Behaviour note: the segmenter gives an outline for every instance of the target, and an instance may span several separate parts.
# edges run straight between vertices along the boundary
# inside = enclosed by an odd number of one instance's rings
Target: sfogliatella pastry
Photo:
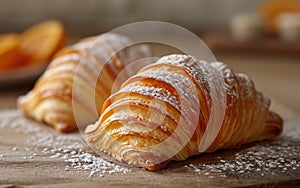
[[[43,122],[52,126],[58,131],[64,133],[70,132],[77,130],[77,126],[83,126],[96,121],[99,117],[100,110],[103,103],[111,94],[112,87],[117,87],[116,79],[121,82],[129,77],[129,72],[124,68],[131,63],[139,59],[150,56],[150,51],[148,47],[144,45],[134,46],[130,46],[133,42],[126,37],[116,34],[109,33],[84,39],[73,45],[65,48],[57,53],[45,72],[39,79],[32,90],[26,95],[19,98],[18,103],[19,109],[27,116],[33,118],[38,121]],[[74,113],[81,117],[76,119]]]
[[[158,170],[164,167],[170,160],[184,160],[191,156],[204,152],[211,152],[218,149],[231,148],[255,141],[274,138],[282,132],[283,120],[276,114],[269,111],[270,100],[255,89],[253,82],[246,75],[234,72],[224,64],[219,62],[207,63],[186,55],[170,55],[161,58],[155,63],[145,67],[123,84],[120,90],[108,98],[102,109],[102,115],[97,123],[87,126],[85,136],[87,141],[97,150],[108,154],[120,161],[124,161],[135,166],[143,167],[149,170]]]

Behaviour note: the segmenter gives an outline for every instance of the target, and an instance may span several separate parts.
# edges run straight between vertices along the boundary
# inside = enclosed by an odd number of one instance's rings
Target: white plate
[[[39,64],[26,65],[28,66],[21,67],[17,69],[12,70],[7,72],[1,73],[0,71],[0,85],[6,85],[15,84],[28,81],[32,81],[40,76],[44,71],[48,65],[48,63],[37,63]]]

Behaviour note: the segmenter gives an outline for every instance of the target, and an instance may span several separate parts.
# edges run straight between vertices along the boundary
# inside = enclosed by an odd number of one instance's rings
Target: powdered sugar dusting
[[[201,91],[204,95],[205,99],[204,101],[199,101],[206,103],[210,111],[208,115],[210,116],[206,123],[207,125],[199,146],[199,152],[204,152],[213,142],[217,136],[222,125],[225,115],[227,104],[227,96],[233,96],[234,92],[231,89],[226,83],[232,79],[222,72],[223,69],[221,67],[225,64],[217,62],[213,63],[208,63],[204,61],[199,61],[193,57],[188,55],[175,54],[163,57],[157,61],[157,64],[169,64],[178,66],[185,70],[196,82]]]
[[[129,169],[113,163],[107,161],[88,152],[86,152],[80,149],[79,151],[57,148],[59,149],[50,150],[49,153],[53,154],[49,157],[51,158],[56,158],[62,160],[70,164],[66,166],[64,170],[68,171],[69,169],[74,168],[77,170],[89,171],[90,172],[89,177],[96,175],[100,176],[100,177],[104,176],[108,174],[121,173],[128,173],[132,171]],[[47,151],[44,152],[47,153]]]
[[[207,62],[201,61],[200,63],[198,60],[191,56],[186,55],[174,54],[172,55],[164,56],[157,61],[157,64],[170,64],[178,66],[183,68],[196,80],[200,87],[207,96],[208,94],[208,88],[203,87],[204,84],[208,85],[208,81],[209,75],[204,73],[203,71],[205,71]]]
[[[39,156],[45,156],[50,159],[60,160],[66,162],[65,170],[75,169],[79,172],[81,171],[85,171],[89,172],[89,176],[103,176],[116,173],[128,173],[132,171],[129,169],[105,160],[100,157],[95,155],[91,152],[86,151],[87,147],[78,133],[65,135],[58,134],[52,129],[47,130],[36,123],[24,118],[20,112],[16,110],[0,110],[0,129],[5,129],[10,128],[14,129],[14,131],[28,135],[26,142],[31,145],[33,144],[36,146],[33,148],[17,146],[12,148],[12,151],[24,150],[29,154],[22,158],[29,160]],[[6,156],[3,154],[1,154],[1,158]]]
[[[173,55],[164,56],[156,63],[161,64],[172,64],[177,66],[182,67],[196,80],[199,86],[206,96],[209,96],[209,91],[211,88],[204,87],[210,85],[210,83],[215,83],[220,81],[222,89],[229,95],[236,98],[239,95],[232,88],[234,80],[233,74],[231,69],[224,69],[226,65],[220,62],[215,62],[209,63],[203,60],[199,61],[193,57],[188,55],[173,54]],[[220,74],[219,71],[223,69],[225,73]],[[208,97],[206,101],[210,101]],[[211,97],[215,97],[213,94]]]
[[[173,106],[179,111],[181,111],[181,108],[180,101],[177,100],[175,96],[172,95],[169,91],[165,89],[160,87],[136,85],[132,86],[132,84],[130,84],[120,90],[119,92],[135,92],[143,95],[152,97],[163,101],[168,103]]]
[[[241,177],[245,178],[252,177],[280,177],[284,173],[292,173],[293,175],[298,174],[300,175],[300,128],[295,128],[299,125],[289,125],[288,129],[290,128],[294,130],[283,133],[282,137],[276,140],[265,142],[255,143],[249,146],[245,149],[238,152],[234,154],[220,156],[208,162],[194,163],[184,166],[188,169],[196,173],[207,176],[224,177],[222,178],[231,177]]]
[[[138,76],[144,76],[148,78],[154,78],[161,81],[165,82],[169,84],[176,89],[180,96],[184,100],[188,103],[190,107],[197,106],[199,106],[199,102],[196,88],[192,86],[194,85],[193,84],[188,77],[184,76],[184,75],[169,71],[161,70],[149,70],[138,74]],[[191,110],[195,112],[196,109],[192,108]]]

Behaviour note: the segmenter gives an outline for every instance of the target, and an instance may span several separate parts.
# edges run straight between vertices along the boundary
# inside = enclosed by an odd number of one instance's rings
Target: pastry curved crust
[[[84,126],[97,120],[100,115],[101,106],[111,93],[112,87],[120,73],[125,78],[118,78],[120,80],[130,77],[124,68],[132,62],[142,58],[150,56],[150,51],[148,47],[144,45],[136,46],[131,46],[132,41],[126,37],[117,34],[109,33],[98,36],[91,37],[81,40],[73,45],[60,50],[55,56],[45,72],[39,79],[32,90],[26,95],[19,98],[18,103],[19,109],[27,116],[33,118],[38,121],[43,122],[52,126],[59,132],[66,133],[77,130],[78,126]],[[78,120],[74,117],[73,106],[76,106],[77,112],[82,118],[77,126]],[[92,105],[88,105],[88,102],[96,103],[96,110]],[[73,95],[74,91],[80,94]]]
[[[157,62],[142,69],[134,76],[128,79],[122,86],[120,90],[107,99],[102,108],[102,114],[98,122],[87,127],[85,135],[88,142],[97,150],[107,153],[119,161],[124,161],[130,164],[152,170],[158,170],[164,167],[170,160],[184,160],[191,156],[204,152],[210,152],[220,149],[231,148],[255,141],[272,138],[279,135],[282,131],[283,121],[276,113],[269,112],[270,100],[255,89],[253,82],[246,75],[234,72],[224,64],[219,62],[207,63],[186,55],[170,55],[161,58]],[[209,123],[220,119],[220,126]]]

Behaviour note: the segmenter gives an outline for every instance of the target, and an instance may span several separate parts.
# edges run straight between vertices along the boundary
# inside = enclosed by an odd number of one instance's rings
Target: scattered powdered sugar
[[[300,177],[300,129],[298,124],[299,120],[293,122],[286,122],[285,129],[281,137],[275,140],[267,142],[260,142],[245,146],[243,150],[235,151],[225,151],[221,157],[215,157],[208,161],[202,162],[193,162],[185,167],[185,169],[205,176],[210,179],[216,178],[237,177],[241,178],[262,177],[260,178],[269,177],[278,178],[283,175],[296,175]],[[49,160],[58,160],[66,162],[65,171],[71,170],[75,170],[79,172],[84,171],[88,172],[90,176],[98,176],[100,177],[116,173],[128,173],[132,171],[125,167],[109,162],[87,150],[85,144],[82,140],[79,134],[60,135],[56,133],[51,129],[47,130],[46,127],[41,126],[34,122],[24,118],[18,110],[0,110],[0,129],[10,128],[20,133],[28,135],[27,142],[37,147],[20,146],[20,145],[10,147],[13,152],[27,151],[28,155],[22,157],[25,159],[30,160],[41,156],[49,158]],[[4,153],[0,153],[0,160],[10,155]],[[212,155],[218,155],[218,152]]]
[[[12,128],[17,132],[22,132],[26,134],[35,133],[39,132],[40,128],[36,126],[31,126],[27,124],[30,124],[29,121],[24,121],[24,119],[19,111],[15,110],[1,110],[0,113],[0,129],[3,129],[8,127]]]
[[[70,164],[66,166],[64,170],[68,171],[70,168],[74,168],[78,170],[80,170],[89,171],[90,173],[89,177],[93,176],[93,175],[97,174],[101,177],[107,174],[120,173],[128,173],[132,171],[129,169],[113,163],[107,161],[90,153],[86,152],[82,150],[77,151],[73,150],[65,149],[57,148],[59,149],[53,149],[49,151],[43,151],[46,153],[50,153],[54,154],[50,156],[50,158],[54,158],[61,159]]]
[[[16,146],[12,148],[12,151],[17,152],[22,150],[26,151],[27,155],[22,158],[27,159],[32,159],[39,156],[44,156],[48,157],[53,160],[55,159],[64,161],[67,163],[64,170],[67,171],[71,169],[75,169],[79,171],[86,171],[90,173],[89,177],[97,175],[100,177],[110,174],[119,173],[128,173],[132,171],[129,169],[105,160],[102,158],[93,154],[93,152],[87,152],[87,146],[82,139],[79,133],[66,135],[58,134],[51,129],[46,130],[47,127],[42,127],[36,123],[23,117],[21,113],[17,110],[0,110],[0,129],[13,128],[15,132],[22,133],[28,135],[26,142],[36,147],[32,148],[24,146]],[[0,158],[7,156],[1,153]]]
[[[278,177],[285,173],[300,174],[300,139],[296,140],[284,140],[284,138],[281,140],[276,140],[268,142],[264,142],[256,144],[246,149],[229,156],[219,157],[215,160],[209,162],[199,163],[198,164],[192,163],[184,167],[195,172],[202,175],[209,176],[213,175],[219,177],[242,177],[246,178],[255,176],[258,177],[263,177],[267,175],[270,177]],[[299,130],[298,133],[299,136]]]

